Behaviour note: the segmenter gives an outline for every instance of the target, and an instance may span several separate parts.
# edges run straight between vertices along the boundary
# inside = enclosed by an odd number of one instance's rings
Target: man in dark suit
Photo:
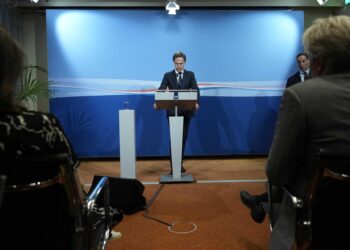
[[[314,153],[314,148],[336,144],[350,144],[350,98],[350,46],[350,16],[332,16],[328,18],[317,19],[304,33],[303,41],[305,49],[310,57],[311,69],[315,78],[311,79],[307,84],[298,84],[287,89],[283,94],[273,142],[270,151],[267,163],[266,172],[269,182],[277,188],[286,187],[293,194],[300,197],[304,196],[311,168],[310,158]],[[281,207],[271,235],[270,249],[292,249],[295,233],[295,227],[294,223],[295,213],[291,199],[284,196]]]
[[[173,90],[187,90],[191,89],[193,90],[197,90],[198,96],[196,105],[195,110],[178,110],[178,116],[183,116],[184,120],[182,150],[182,159],[183,161],[184,152],[188,134],[188,132],[190,125],[191,118],[195,115],[195,113],[199,108],[199,90],[195,76],[194,72],[190,71],[184,69],[186,61],[186,56],[183,52],[177,51],[173,56],[173,60],[175,69],[169,72],[165,73],[160,86],[158,90],[164,90],[168,89]],[[175,116],[175,110],[167,110],[167,116]],[[183,173],[187,170],[182,166],[180,171]],[[153,108],[157,109],[157,105],[155,103]],[[172,166],[171,168],[171,175],[172,173]],[[170,161],[171,164],[171,158]]]
[[[305,53],[299,53],[296,57],[297,63],[300,70],[288,78],[286,85],[286,88],[298,83],[312,78],[311,72],[309,68],[309,64],[310,64],[308,55]]]

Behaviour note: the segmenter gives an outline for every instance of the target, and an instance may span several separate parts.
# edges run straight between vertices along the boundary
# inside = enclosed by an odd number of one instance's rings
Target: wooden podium
[[[175,110],[175,115],[169,117],[170,135],[171,149],[172,175],[162,175],[160,179],[160,183],[182,183],[195,182],[191,174],[181,174],[182,156],[183,125],[184,119],[182,116],[178,116],[178,110],[194,110],[196,106],[197,100],[197,90],[158,90],[155,94],[155,103],[159,109]]]

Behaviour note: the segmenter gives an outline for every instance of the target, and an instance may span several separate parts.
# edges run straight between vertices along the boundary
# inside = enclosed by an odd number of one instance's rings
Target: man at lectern
[[[160,90],[170,89],[171,90],[186,90],[193,89],[197,90],[198,96],[196,105],[195,110],[178,110],[178,116],[183,116],[184,118],[183,136],[182,155],[182,161],[183,158],[187,137],[191,119],[195,114],[195,113],[199,108],[199,90],[195,76],[194,72],[190,71],[184,69],[186,61],[186,56],[183,52],[177,51],[173,56],[173,60],[175,69],[169,72],[165,73],[159,89]],[[167,110],[167,116],[174,116],[175,112],[174,110]],[[185,169],[182,164],[181,168],[181,172],[184,173]],[[154,108],[158,110],[156,103],[154,103]],[[172,173],[172,167],[171,169],[171,175]],[[171,159],[170,162],[171,165]]]

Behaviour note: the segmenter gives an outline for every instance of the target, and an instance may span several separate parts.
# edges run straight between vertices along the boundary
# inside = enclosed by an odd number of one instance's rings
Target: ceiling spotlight
[[[317,0],[318,4],[320,5],[324,5],[328,0]]]
[[[31,2],[37,4],[39,1],[40,0],[30,0]]]
[[[176,15],[176,11],[180,9],[180,7],[176,2],[175,0],[170,0],[167,4],[165,9],[167,10],[169,15]]]

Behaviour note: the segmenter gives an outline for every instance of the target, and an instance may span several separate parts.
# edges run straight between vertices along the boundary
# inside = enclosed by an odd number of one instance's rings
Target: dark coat
[[[286,89],[287,88],[291,86],[300,82],[301,82],[300,72],[299,71],[297,72],[288,78],[286,85]]]
[[[314,148],[335,144],[350,143],[350,109],[345,107],[350,107],[350,74],[343,74],[341,75],[331,75],[310,79],[307,84],[298,84],[286,89],[283,95],[273,141],[268,158],[266,172],[270,183],[278,187],[287,187],[289,191],[295,195],[302,197],[305,192],[309,176],[311,172],[311,163]],[[271,244],[270,249],[291,249],[291,245],[294,239],[294,216],[292,205],[289,199],[284,199],[282,203],[281,210],[271,235]]]

